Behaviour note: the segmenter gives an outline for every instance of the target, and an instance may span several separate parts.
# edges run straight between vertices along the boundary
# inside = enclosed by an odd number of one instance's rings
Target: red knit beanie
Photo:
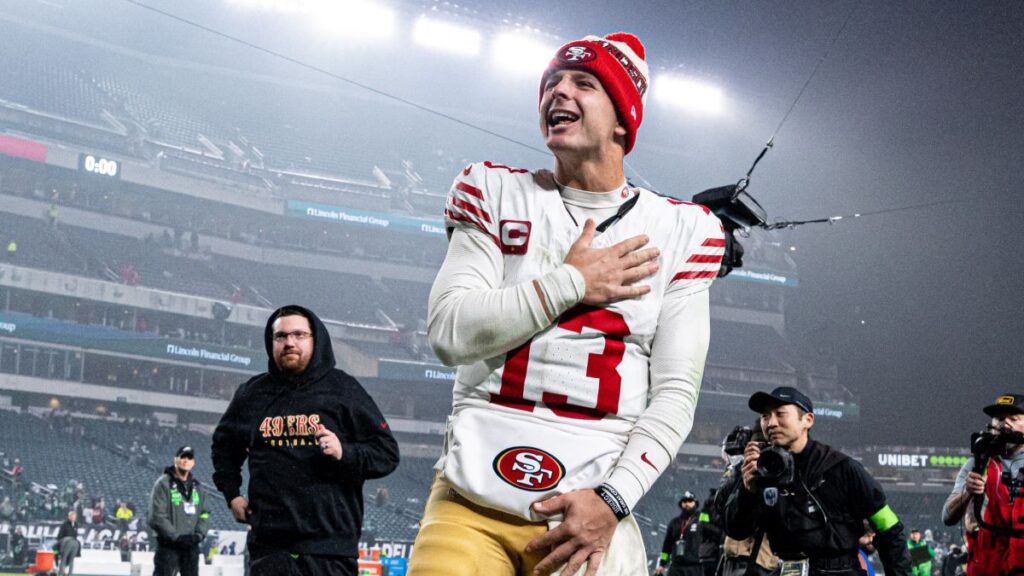
[[[597,77],[608,94],[627,133],[625,151],[627,155],[632,149],[642,120],[649,79],[644,46],[637,37],[629,33],[617,32],[604,37],[590,36],[566,44],[559,49],[541,77],[540,94],[542,99],[546,80],[555,70],[570,69],[583,70]]]

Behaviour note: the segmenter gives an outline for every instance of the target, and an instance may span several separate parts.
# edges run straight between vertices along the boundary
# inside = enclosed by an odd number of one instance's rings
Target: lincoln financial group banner
[[[349,208],[312,203],[294,200],[288,200],[286,208],[286,215],[323,222],[333,222],[371,228],[384,229],[402,232],[435,236],[444,236],[445,232],[442,219],[431,219],[357,210]]]
[[[453,383],[456,376],[455,369],[438,364],[418,362],[390,360],[383,359],[379,361],[378,377],[382,379],[415,382],[444,382]]]
[[[44,318],[38,318],[27,314],[7,312],[0,312],[0,335],[19,339],[81,347],[85,349],[130,354],[159,359],[173,359],[190,361],[201,364],[254,370],[254,354],[251,350],[164,338],[150,334],[125,331],[106,326],[87,325]]]

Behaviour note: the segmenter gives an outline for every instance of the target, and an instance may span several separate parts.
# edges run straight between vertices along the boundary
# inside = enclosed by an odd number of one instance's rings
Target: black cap
[[[679,504],[685,501],[697,501],[695,494],[689,491],[685,491],[681,496],[679,500]]]
[[[189,445],[185,445],[178,448],[175,454],[176,458],[187,456],[194,458],[194,452],[193,448]]]
[[[985,414],[991,417],[995,417],[1002,414],[1019,414],[1024,413],[1024,394],[1019,394],[1007,393],[998,397],[994,404],[985,407],[983,410]]]
[[[789,404],[795,405],[807,412],[813,413],[813,404],[810,398],[795,388],[782,386],[775,388],[771,393],[759,392],[752,395],[748,402],[748,407],[752,410],[758,413],[763,413],[767,409],[771,407]]]

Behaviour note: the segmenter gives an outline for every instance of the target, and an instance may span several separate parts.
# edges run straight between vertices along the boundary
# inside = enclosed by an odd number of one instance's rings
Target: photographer
[[[721,576],[764,576],[772,575],[778,567],[778,560],[772,552],[768,538],[763,533],[757,538],[751,537],[743,540],[739,540],[726,536],[723,545],[723,562]],[[743,453],[749,441],[761,442],[765,440],[758,420],[753,429],[739,425],[723,440],[723,454],[729,465],[715,498],[716,516],[724,520],[726,513],[726,506],[730,496],[738,490],[742,482]],[[756,554],[755,565],[751,566],[751,557]]]
[[[877,532],[874,540],[887,576],[910,576],[910,562],[902,524],[887,504],[881,487],[859,463],[833,448],[810,439],[809,432],[814,423],[813,405],[808,397],[794,388],[780,386],[770,393],[758,392],[749,399],[748,406],[761,415],[761,428],[771,445],[763,447],[753,441],[746,446],[742,468],[742,487],[731,495],[727,505],[726,532],[731,538],[744,539],[762,530],[771,540],[773,550],[782,561],[781,571],[785,574],[853,576],[862,574],[857,555],[858,540],[864,533],[863,519],[867,519]]]
[[[990,432],[975,436],[972,447],[973,456],[961,468],[953,490],[943,507],[943,522],[950,527],[964,519],[969,555],[967,572],[973,576],[1024,574],[1024,538],[1011,536],[1005,529],[1017,530],[1024,537],[1024,500],[1020,492],[1024,471],[1024,444],[1018,436],[1024,432],[1024,394],[1004,394],[982,411],[991,418]],[[975,516],[974,500],[982,497],[983,521],[996,529],[982,527]]]

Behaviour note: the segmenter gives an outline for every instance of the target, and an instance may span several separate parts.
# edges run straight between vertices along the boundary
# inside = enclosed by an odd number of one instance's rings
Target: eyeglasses
[[[298,330],[297,331],[287,332],[277,332],[273,334],[273,340],[277,342],[285,342],[292,338],[299,342],[304,341],[312,336],[311,332]]]

